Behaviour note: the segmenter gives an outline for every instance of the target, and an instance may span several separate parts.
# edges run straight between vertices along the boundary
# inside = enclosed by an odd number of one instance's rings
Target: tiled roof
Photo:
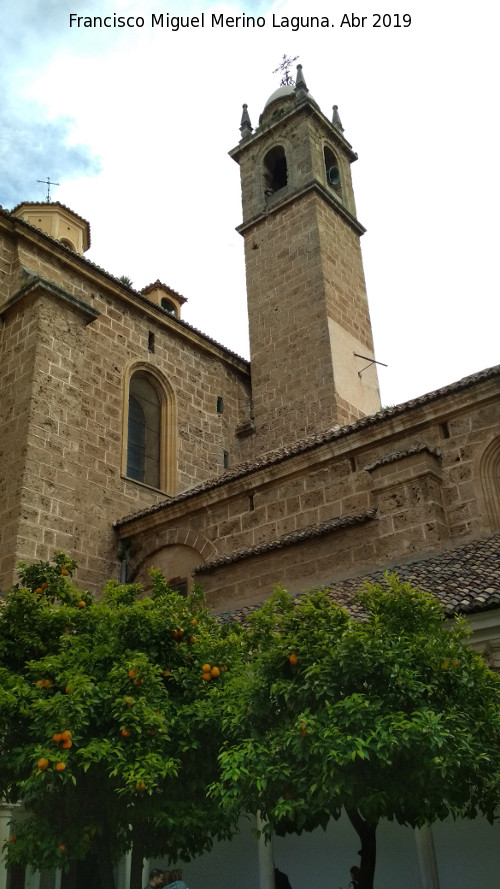
[[[316,448],[324,444],[347,437],[362,429],[372,427],[383,423],[390,419],[454,393],[462,391],[486,380],[500,376],[500,364],[474,374],[439,389],[398,405],[383,409],[375,414],[360,418],[352,423],[341,427],[336,426],[314,434],[274,450],[265,453],[255,460],[239,463],[233,468],[226,471],[221,475],[207,480],[169,499],[124,517],[115,522],[116,528],[132,520],[167,509],[171,506],[209,490],[224,486],[232,481],[250,474],[263,468]],[[417,445],[417,449],[426,449],[437,456],[437,452],[424,445]],[[406,454],[414,453],[412,448]],[[401,453],[393,458],[401,458]]]
[[[66,205],[58,201],[22,201],[12,208],[10,213],[15,215],[15,211],[22,207],[28,206],[38,207],[42,206],[55,207],[59,207],[69,212],[81,221],[87,226],[90,234],[90,223],[80,215]]]
[[[500,532],[490,537],[472,542],[440,553],[403,564],[387,566],[390,572],[398,574],[402,581],[410,583],[437,596],[446,615],[462,614],[467,615],[500,608]],[[345,607],[354,616],[362,614],[362,608],[355,600],[357,592],[365,582],[383,582],[385,570],[378,570],[367,574],[328,584],[327,589],[332,600]],[[218,616],[225,621],[234,620],[243,621],[249,613],[260,606],[256,605],[223,613]]]
[[[163,290],[164,292],[173,297],[181,304],[187,303],[187,298],[180,294],[168,285],[164,283],[157,279],[156,281],[142,288],[140,292],[146,296],[151,292],[157,289]]]

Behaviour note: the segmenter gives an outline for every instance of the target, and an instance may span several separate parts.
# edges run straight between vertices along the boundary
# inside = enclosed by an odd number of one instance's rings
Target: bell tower
[[[296,84],[283,85],[269,97],[254,133],[247,108],[244,104],[239,145],[229,153],[240,166],[242,194],[243,221],[237,230],[244,236],[250,339],[253,410],[259,448],[267,450],[338,424],[343,425],[380,409],[376,364],[359,373],[374,356],[372,335],[359,240],[365,230],[357,219],[349,165],[358,158],[345,138],[336,105],[331,122],[325,117],[306,87],[301,65],[297,66]]]

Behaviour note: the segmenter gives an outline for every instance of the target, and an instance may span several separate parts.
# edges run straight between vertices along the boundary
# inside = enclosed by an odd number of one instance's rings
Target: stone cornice
[[[304,197],[309,192],[317,192],[351,228],[356,234],[360,236],[364,234],[366,230],[353,215],[349,212],[335,195],[327,190],[323,184],[316,180],[313,181],[304,186],[285,195],[279,200],[273,200],[271,204],[263,211],[257,214],[250,219],[245,221],[236,227],[236,231],[243,235],[259,224],[262,220],[267,219],[270,214],[282,209],[294,202]]]
[[[30,299],[35,299],[41,296],[49,296],[67,305],[70,309],[83,317],[85,325],[89,324],[99,317],[100,312],[90,305],[54,283],[47,280],[40,276],[35,276],[9,298],[0,311],[0,315],[2,319],[9,314],[17,311]]]
[[[241,548],[231,553],[220,556],[210,561],[201,564],[192,571],[194,575],[208,573],[222,567],[256,556],[308,541],[315,538],[361,524],[376,518],[378,510],[372,509],[358,514],[345,516],[321,523],[317,525],[312,525],[304,529],[283,535],[275,539],[250,547]]]

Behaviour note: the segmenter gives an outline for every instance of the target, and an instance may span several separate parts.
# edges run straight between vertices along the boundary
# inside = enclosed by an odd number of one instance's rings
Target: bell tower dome
[[[331,123],[323,114],[309,92],[299,64],[295,86],[288,84],[273,92],[266,104],[254,133],[246,105],[243,109],[240,144],[229,153],[240,166],[242,194],[243,221],[237,230],[244,236],[249,320],[253,407],[256,430],[262,448],[272,448],[337,424],[343,425],[381,408],[376,368],[373,364],[360,375],[359,371],[367,364],[358,355],[373,360],[373,343],[360,246],[364,227],[357,221],[350,166],[358,158],[345,138],[336,105]]]

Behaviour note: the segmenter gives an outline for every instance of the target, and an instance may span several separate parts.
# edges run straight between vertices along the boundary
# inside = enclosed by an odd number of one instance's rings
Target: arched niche
[[[479,475],[480,498],[482,502],[483,512],[487,518],[490,530],[498,530],[500,526],[500,436],[495,436],[485,448],[480,458],[478,475]]]

